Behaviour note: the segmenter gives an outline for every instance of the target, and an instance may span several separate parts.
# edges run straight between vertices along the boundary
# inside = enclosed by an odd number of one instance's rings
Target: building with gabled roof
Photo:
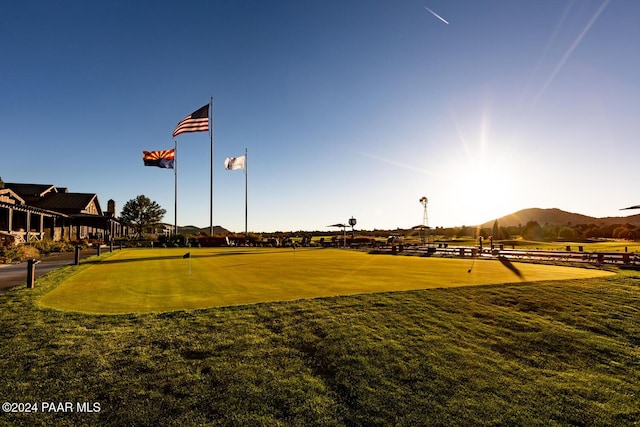
[[[52,192],[57,192],[56,187],[52,185],[32,184],[10,183],[5,183],[3,188],[9,188],[13,190],[16,194],[20,194],[27,204],[41,199],[46,195]]]
[[[68,214],[77,214],[81,213],[98,215],[102,216],[103,214],[96,194],[84,193],[63,193],[58,192],[52,193],[32,203],[31,205],[46,209],[49,209]]]
[[[49,238],[55,241],[65,239],[87,239],[105,241],[128,234],[128,228],[118,220],[115,212],[103,212],[96,194],[86,193],[69,193],[66,188],[58,188],[53,185],[13,183],[4,183],[4,187],[0,191],[0,235],[4,236],[3,240],[11,240],[17,243],[24,243]]]

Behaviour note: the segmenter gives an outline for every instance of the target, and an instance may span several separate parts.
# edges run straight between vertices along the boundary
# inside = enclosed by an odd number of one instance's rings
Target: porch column
[[[9,207],[8,210],[8,231],[10,235],[13,230],[13,226],[12,222],[13,218],[13,208]]]
[[[31,219],[31,215],[30,211],[27,211],[26,214],[26,230],[25,243],[28,244],[30,240],[30,231],[31,223],[30,225]]]
[[[39,234],[40,240],[44,240],[44,214],[41,213],[40,216],[39,230]]]

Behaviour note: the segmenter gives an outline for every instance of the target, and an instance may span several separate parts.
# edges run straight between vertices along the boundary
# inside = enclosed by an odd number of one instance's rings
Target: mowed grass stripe
[[[471,260],[372,255],[361,252],[335,249],[243,249],[194,248],[188,249],[167,249],[138,249],[124,250],[98,262],[74,274],[40,300],[40,305],[61,310],[106,314],[118,314],[136,312],[158,312],[320,297],[437,288],[531,281],[587,278],[612,274],[598,270],[523,263],[515,263],[521,277],[495,260],[476,260],[470,274]],[[191,259],[182,258],[187,251],[191,253]]]

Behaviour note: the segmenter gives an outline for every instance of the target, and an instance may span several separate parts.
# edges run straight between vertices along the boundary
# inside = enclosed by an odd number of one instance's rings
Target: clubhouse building
[[[113,199],[108,201],[106,213],[101,208],[97,194],[85,193],[71,193],[65,188],[52,185],[11,183],[5,183],[0,190],[0,244],[22,244],[45,239],[58,240],[79,240],[84,239],[108,242],[112,239],[127,236],[129,232],[128,227],[118,220]]]

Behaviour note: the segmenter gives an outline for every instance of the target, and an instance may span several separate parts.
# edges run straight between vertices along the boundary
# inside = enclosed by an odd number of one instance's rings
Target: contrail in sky
[[[572,8],[576,0],[571,0],[564,11],[562,16],[549,40],[546,45],[540,58],[538,59],[537,64],[525,88],[520,104],[521,105],[528,96],[534,82],[538,76],[547,58],[552,47],[555,43],[558,37],[558,35]],[[536,95],[535,97],[536,101],[540,95]]]
[[[425,6],[424,6],[427,11],[428,11],[434,16],[446,24],[449,25],[449,22],[447,21],[439,15],[429,8]]]
[[[605,0],[579,35],[562,58],[546,81],[534,100],[533,105],[535,106],[556,76],[568,60],[571,55],[581,42],[592,26],[605,9],[611,0]]]

